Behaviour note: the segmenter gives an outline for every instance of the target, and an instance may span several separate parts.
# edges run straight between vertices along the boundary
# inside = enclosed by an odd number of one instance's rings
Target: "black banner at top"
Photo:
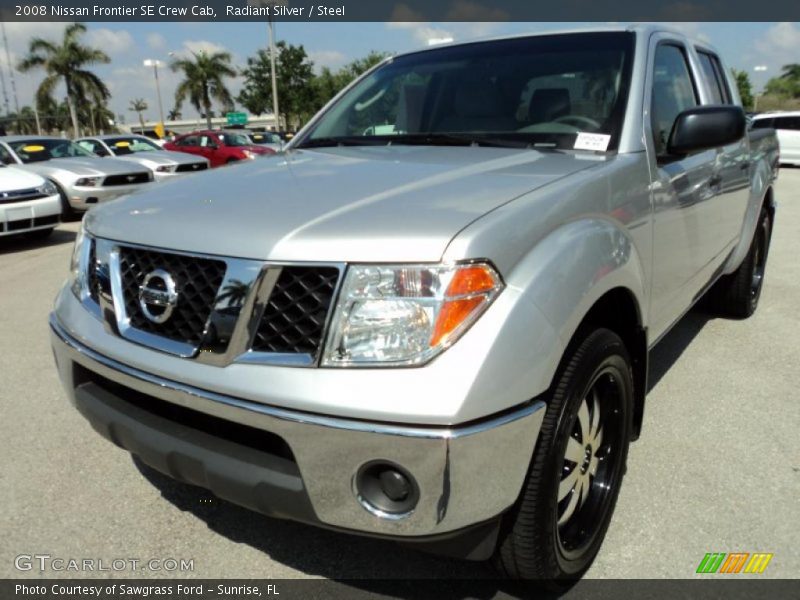
[[[206,21],[305,21],[351,22],[357,21],[408,22],[431,22],[594,21],[800,21],[800,0],[617,0],[274,0],[174,0],[167,2],[150,0],[0,0],[0,18],[4,21]]]

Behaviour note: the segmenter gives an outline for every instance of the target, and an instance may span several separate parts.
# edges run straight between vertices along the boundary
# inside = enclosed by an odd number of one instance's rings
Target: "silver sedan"
[[[0,138],[0,161],[38,174],[55,184],[58,189],[65,214],[87,210],[96,204],[138,191],[154,180],[152,171],[126,161],[111,159],[103,159],[91,153],[69,140],[53,137],[7,136]]]
[[[207,159],[186,153],[169,151],[164,150],[151,140],[144,136],[134,135],[101,135],[81,138],[75,141],[81,147],[101,157],[113,157],[137,163],[149,169],[153,174],[156,181],[160,181],[189,173],[209,169],[209,163]]]

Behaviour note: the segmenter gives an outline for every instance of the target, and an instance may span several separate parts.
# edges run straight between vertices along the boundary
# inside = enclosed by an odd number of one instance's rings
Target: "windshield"
[[[95,157],[95,155],[72,142],[64,139],[33,139],[11,141],[7,143],[22,162],[26,164],[34,162],[44,161],[52,159],[82,157]]]
[[[248,146],[253,145],[249,138],[245,134],[237,133],[220,133],[219,138],[223,141],[224,145],[229,146]]]
[[[453,145],[481,144],[499,146],[574,149],[613,150],[617,144],[626,101],[633,51],[634,35],[625,31],[518,38],[448,47],[398,57],[366,76],[325,113],[299,143],[297,147],[317,147],[329,145],[406,144]]]
[[[141,152],[156,151],[161,151],[160,147],[148,139],[143,137],[119,137],[104,140],[115,155],[119,156]]]

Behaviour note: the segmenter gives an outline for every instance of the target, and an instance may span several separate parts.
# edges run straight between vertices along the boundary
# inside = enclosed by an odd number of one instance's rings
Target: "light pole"
[[[153,67],[157,93],[158,106],[159,110],[160,124],[162,131],[158,134],[163,138],[164,130],[164,116],[160,88],[158,73],[158,67],[164,65],[159,60],[151,59],[147,59],[142,63],[146,67]]]
[[[274,35],[272,18],[270,15],[268,23],[269,34],[270,52],[271,80],[273,105],[273,113],[276,124],[276,131],[280,131],[281,128],[277,88],[275,57],[276,50],[274,40]]]
[[[284,6],[289,4],[287,0],[248,0],[248,5],[268,8],[268,29],[272,94],[273,114],[276,126],[276,131],[280,131],[281,127],[279,112],[279,106],[277,90],[277,82],[275,58],[276,52],[273,26],[272,13],[278,5]]]

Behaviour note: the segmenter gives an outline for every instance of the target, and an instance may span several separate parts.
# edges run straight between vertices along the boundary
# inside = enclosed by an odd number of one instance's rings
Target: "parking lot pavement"
[[[61,226],[47,243],[0,241],[0,469],[0,577],[41,576],[37,569],[20,573],[13,565],[18,554],[48,554],[54,557],[102,559],[193,559],[193,571],[179,572],[122,570],[118,575],[146,577],[164,575],[201,577],[456,578],[491,576],[489,567],[421,554],[390,543],[347,536],[292,523],[268,519],[216,499],[200,489],[176,483],[142,466],[94,433],[62,395],[49,347],[47,318],[54,297],[66,274],[76,223]],[[800,411],[797,388],[800,343],[800,169],[783,169],[777,187],[779,206],[764,290],[758,313],[748,321],[727,321],[692,311],[653,352],[648,401],[642,438],[632,446],[626,479],[606,542],[589,577],[680,578],[692,576],[705,552],[771,552],[775,555],[763,576],[788,578],[800,576],[800,558],[797,541],[800,530],[800,456],[797,439]],[[46,572],[44,576],[81,576],[74,572]]]

